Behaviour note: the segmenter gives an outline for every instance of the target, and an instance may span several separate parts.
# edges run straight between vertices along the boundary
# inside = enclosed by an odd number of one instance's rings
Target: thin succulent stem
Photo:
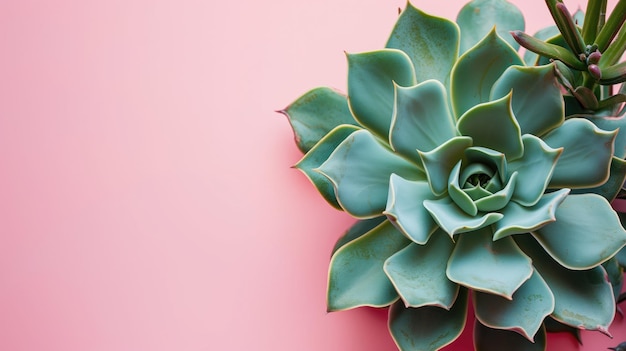
[[[587,68],[587,64],[583,62],[570,51],[560,46],[548,43],[533,37],[520,31],[511,31],[511,34],[516,42],[527,49],[540,55],[553,59],[561,61],[570,67],[584,72]]]
[[[596,37],[599,30],[602,13],[606,10],[606,0],[588,0],[587,7],[585,12],[584,25],[582,29],[582,35],[584,43],[593,43]]]
[[[617,94],[612,96],[611,96],[606,99],[599,101],[598,105],[598,109],[602,109],[618,104],[626,102],[626,95],[622,94]]]
[[[626,0],[619,0],[605,24],[597,35],[595,43],[600,51],[603,52],[608,48],[611,42],[618,32],[626,20]]]
[[[609,67],[616,64],[620,59],[626,50],[626,26],[622,26],[622,27],[616,36],[612,44],[603,52],[602,57],[598,63],[601,68]]]
[[[562,35],[568,44],[577,55],[585,53],[585,43],[575,23],[571,14],[563,3],[559,2],[560,3],[556,3],[557,15],[562,18],[562,22],[564,26],[561,30]]]
[[[599,82],[604,85],[620,84],[626,81],[626,61],[617,64],[609,67],[602,70],[603,75]]]

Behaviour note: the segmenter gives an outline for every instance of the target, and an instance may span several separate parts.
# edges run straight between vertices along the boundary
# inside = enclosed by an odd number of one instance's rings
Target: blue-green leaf
[[[421,82],[430,79],[436,79],[448,87],[451,68],[458,57],[459,43],[459,30],[456,24],[446,19],[428,15],[414,7],[411,3],[407,3],[406,8],[399,17],[385,47],[398,49],[407,53],[414,65],[417,81]]]
[[[432,150],[457,135],[453,118],[449,110],[446,91],[442,84],[434,80],[430,80],[408,88],[396,86],[395,106],[389,139],[393,149],[398,152],[419,163],[420,159],[416,150],[427,152]]]
[[[563,125],[551,131],[542,138],[550,147],[555,148],[563,147],[564,151],[558,159],[549,187],[564,188],[588,188],[601,185],[608,179],[613,150],[613,143],[618,131],[608,132],[600,129],[586,119],[578,118],[572,118],[565,121]]]
[[[553,312],[554,306],[554,296],[546,283],[540,275],[533,271],[532,276],[514,293],[511,300],[505,298],[500,296],[479,292],[475,292],[474,297],[476,317],[482,324],[491,328],[509,330],[518,332],[529,340],[534,342],[534,336],[541,327],[544,319]]]
[[[462,210],[453,202],[448,198],[436,200],[425,200],[424,205],[433,217],[439,226],[451,236],[457,234],[476,230],[490,225],[500,220],[503,216],[498,213],[480,213],[476,216],[471,216]]]
[[[448,181],[450,173],[463,157],[464,151],[472,145],[472,139],[468,137],[455,137],[442,144],[437,148],[428,152],[419,152],[432,192],[437,195],[441,195],[445,193],[448,187]]]
[[[506,155],[507,160],[513,160],[522,156],[524,152],[520,126],[515,119],[511,109],[511,96],[510,94],[500,99],[486,103],[480,104],[468,110],[458,121],[457,128],[462,135],[471,137],[475,146],[481,146],[499,151]]]
[[[600,266],[587,270],[571,270],[554,261],[532,237],[527,235],[515,236],[516,242],[533,261],[533,265],[538,273],[543,277],[555,297],[555,307],[552,316],[556,321],[581,329],[596,330],[606,333],[615,313],[615,303],[611,284],[607,279],[605,270]]]
[[[333,311],[349,309],[361,306],[384,307],[398,299],[398,295],[383,269],[384,262],[395,253],[408,245],[410,241],[394,228],[389,222],[386,221],[360,237],[349,242],[335,252],[330,263],[328,289],[328,310]]]
[[[305,153],[309,151],[320,139],[337,126],[344,124],[358,125],[354,119],[349,109],[346,96],[330,88],[324,87],[320,87],[311,90],[300,97],[286,108],[278,112],[286,115],[293,129],[297,146]]]
[[[511,300],[513,294],[531,275],[533,271],[530,258],[525,255],[517,246],[511,237],[506,237],[493,242],[491,228],[487,227],[473,232],[460,235],[447,267],[447,274],[449,279],[474,290],[499,295]]]
[[[499,37],[493,29],[489,34],[476,45],[462,55],[453,68],[451,79],[451,94],[454,115],[458,118],[469,109],[477,104],[489,101],[489,97],[491,89],[494,83],[509,66],[516,65],[523,65],[523,61],[512,47]]]
[[[557,161],[563,150],[561,149],[553,149],[540,139],[530,134],[526,134],[522,136],[524,148],[524,155],[508,164],[509,168],[509,172],[518,172],[519,174],[516,180],[516,190],[513,195],[513,200],[524,206],[533,206],[541,197],[545,191],[551,179]]]
[[[597,187],[585,189],[573,189],[572,194],[594,193],[604,197],[607,201],[612,202],[617,196],[626,180],[626,160],[621,159],[613,156],[611,162],[609,179],[601,185]]]
[[[456,340],[463,330],[466,324],[468,301],[466,289],[461,290],[452,308],[448,310],[439,307],[431,306],[427,306],[416,308],[405,308],[401,302],[399,301],[392,305],[389,312],[389,330],[399,350],[404,351],[429,350],[430,351],[438,350]]]
[[[504,217],[493,225],[495,231],[493,239],[497,240],[510,235],[527,233],[540,228],[545,225],[556,220],[555,214],[556,209],[569,193],[569,189],[560,189],[560,190],[543,195],[536,204],[527,207],[512,201],[500,212]]]
[[[619,130],[614,144],[614,155],[619,158],[623,158],[626,157],[626,117],[615,118],[611,116],[607,117],[588,116],[584,117],[588,119],[599,128],[603,130],[610,131]]]
[[[371,52],[347,55],[348,63],[348,97],[351,110],[356,120],[361,124],[382,138],[387,139],[389,134],[390,124],[393,112],[394,96],[394,82],[402,86],[411,86],[416,84],[414,69],[410,59],[404,52],[394,49],[385,49]]]
[[[384,213],[395,226],[404,234],[413,241],[419,244],[425,244],[428,240],[430,236],[436,229],[437,225],[423,205],[423,200],[437,198],[432,192],[427,182],[421,181],[409,181],[392,173],[390,180],[389,195],[385,212]]]
[[[556,210],[556,221],[548,224],[533,232],[536,239],[555,260],[565,267],[576,270],[590,269],[609,259],[626,244],[626,231],[622,226],[617,215],[607,200],[596,194],[568,195]]]
[[[371,230],[383,222],[387,218],[384,216],[380,216],[374,218],[356,221],[336,242],[334,247],[332,251],[333,254],[340,248],[349,242],[363,235]]]
[[[342,141],[346,139],[351,134],[360,128],[349,125],[341,125],[334,129],[320,140],[294,167],[298,169],[304,173],[315,186],[325,200],[335,208],[342,209],[337,201],[333,184],[329,179],[318,172],[314,171],[318,167],[327,160],[330,155]]]
[[[508,33],[513,30],[524,30],[525,26],[523,14],[516,6],[505,0],[473,0],[468,3],[462,8],[457,17],[457,22],[461,30],[461,52],[465,52],[477,43],[495,27],[497,34],[503,38],[516,50],[520,47]]]
[[[397,155],[386,146],[382,144],[367,130],[360,130],[353,133],[344,140],[318,169],[324,175],[334,184],[338,202],[345,211],[358,218],[368,218],[380,215],[385,208],[387,202],[390,174],[395,173],[408,180],[426,179],[425,175],[416,165]]]
[[[457,297],[459,286],[448,279],[445,272],[448,259],[454,246],[450,237],[444,232],[440,230],[435,233],[426,245],[411,244],[389,258],[385,263],[384,269],[399,295],[404,302],[406,307],[436,306],[447,309],[451,307]]]
[[[563,123],[564,119],[564,104],[561,91],[555,76],[554,64],[536,67],[514,66],[509,67],[495,83],[491,91],[491,100],[502,98],[512,92],[511,107],[514,115],[520,126],[522,134],[542,135]]]

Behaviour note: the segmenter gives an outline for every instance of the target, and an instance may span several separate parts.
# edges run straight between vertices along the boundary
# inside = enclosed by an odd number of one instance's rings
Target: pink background
[[[326,274],[331,247],[352,219],[328,206],[300,172],[290,168],[299,158],[287,120],[276,112],[310,88],[323,85],[345,90],[346,67],[344,53],[381,49],[405,0],[239,1],[159,0],[24,0],[0,2],[0,269],[0,350],[124,350],[396,350],[386,329],[386,312],[368,309],[326,314],[325,309]],[[626,340],[623,318],[616,317],[613,341],[598,333],[584,333],[587,350],[600,350]],[[530,33],[549,23],[549,16],[541,0],[516,1],[526,14]],[[415,5],[433,14],[454,18],[463,1],[414,1]],[[551,351],[576,345],[571,337],[550,336]],[[450,350],[469,350],[472,338],[467,332]],[[572,10],[578,2],[567,1]]]

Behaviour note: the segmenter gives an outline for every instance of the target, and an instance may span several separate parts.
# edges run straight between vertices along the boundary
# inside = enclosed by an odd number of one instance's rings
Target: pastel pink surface
[[[350,0],[306,2],[281,0],[228,2],[183,0],[39,1],[0,2],[0,162],[3,166],[0,188],[0,350],[354,350],[396,350],[386,328],[386,311],[367,309],[328,314],[325,305],[326,274],[332,244],[353,220],[328,206],[301,173],[289,167],[300,159],[287,120],[275,113],[310,88],[323,85],[345,90],[345,53],[380,49],[405,1]],[[614,340],[597,333],[583,333],[586,350],[601,350],[625,340],[624,321],[618,316],[611,330]],[[550,22],[542,1],[516,1],[527,17],[527,30],[532,33]],[[421,1],[413,3],[429,13],[453,19],[464,1]],[[549,350],[579,349],[571,337],[556,334],[549,339]],[[471,350],[470,331],[446,350]],[[572,10],[584,2],[565,2]]]

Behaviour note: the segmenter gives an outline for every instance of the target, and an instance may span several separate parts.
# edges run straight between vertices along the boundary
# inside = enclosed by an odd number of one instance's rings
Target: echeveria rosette
[[[613,155],[617,130],[603,130],[583,117],[565,120],[563,99],[555,77],[554,64],[526,68],[515,50],[493,31],[459,57],[459,27],[453,22],[424,14],[409,4],[398,20],[385,49],[348,55],[348,97],[326,90],[315,99],[302,98],[283,111],[290,117],[298,140],[317,140],[302,148],[307,155],[297,164],[330,203],[360,220],[338,243],[330,263],[327,309],[334,311],[364,306],[389,307],[389,330],[400,350],[436,350],[454,341],[465,327],[468,303],[473,303],[476,317],[475,342],[477,350],[491,350],[496,340],[526,351],[545,348],[545,317],[575,328],[606,332],[615,310],[613,291],[602,265],[626,244],[626,232],[609,204],[624,173],[614,176],[610,171],[620,164]],[[311,137],[307,130],[294,126],[295,119],[311,126],[324,120],[328,134]],[[298,111],[303,105],[324,115],[325,120]],[[329,118],[322,111],[329,105],[340,115]]]

